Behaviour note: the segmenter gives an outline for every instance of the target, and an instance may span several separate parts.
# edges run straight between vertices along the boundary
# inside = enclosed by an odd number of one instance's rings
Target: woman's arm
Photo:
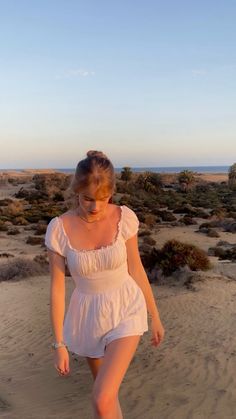
[[[150,284],[143,266],[140,256],[138,246],[138,240],[137,234],[126,241],[128,269],[129,273],[132,277],[137,283],[142,290],[146,301],[147,307],[149,313],[152,318],[160,320],[159,314]]]
[[[53,251],[48,248],[49,263],[51,280],[50,295],[50,311],[51,321],[53,329],[55,341],[58,342],[63,341],[63,327],[65,308],[65,261],[64,257]]]

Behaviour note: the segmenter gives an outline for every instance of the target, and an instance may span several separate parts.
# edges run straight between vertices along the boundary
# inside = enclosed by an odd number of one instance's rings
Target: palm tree
[[[149,172],[150,171],[145,171],[139,175],[136,181],[136,182],[139,187],[143,189],[147,192],[152,192],[154,193],[160,190],[162,186],[162,181],[161,177],[159,173]]]
[[[180,187],[183,192],[187,192],[191,187],[194,183],[195,179],[194,174],[194,172],[187,170],[183,170],[178,174],[177,178],[180,185]]]
[[[132,172],[130,167],[123,167],[121,173],[121,180],[127,181],[131,180],[132,176]]]
[[[228,174],[228,185],[231,190],[236,190],[236,163],[235,163],[231,166],[230,166]]]

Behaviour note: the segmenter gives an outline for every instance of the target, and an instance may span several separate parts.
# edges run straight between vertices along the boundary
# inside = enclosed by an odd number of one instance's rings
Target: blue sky
[[[228,165],[236,162],[236,24],[236,1],[152,1],[148,0],[92,1],[35,1],[0,1],[1,10],[0,17],[0,137],[1,147],[0,168],[27,168],[74,167],[90,148],[102,150],[110,157],[116,167],[127,165],[134,166]]]

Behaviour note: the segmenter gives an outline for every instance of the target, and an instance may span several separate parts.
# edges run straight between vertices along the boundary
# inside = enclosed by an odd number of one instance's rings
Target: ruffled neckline
[[[119,221],[117,225],[117,231],[116,236],[113,241],[113,242],[107,245],[101,246],[97,248],[93,249],[75,249],[70,243],[69,237],[68,236],[65,231],[62,219],[60,217],[56,217],[59,221],[60,222],[63,233],[66,238],[68,247],[73,251],[77,253],[90,253],[102,251],[114,247],[118,241],[121,231],[121,224],[123,220],[123,205],[120,206],[121,212]]]

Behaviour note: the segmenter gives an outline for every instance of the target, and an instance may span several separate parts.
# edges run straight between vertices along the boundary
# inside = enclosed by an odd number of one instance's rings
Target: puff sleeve
[[[132,210],[128,207],[124,205],[124,216],[122,226],[122,234],[125,241],[137,234],[139,226],[139,222],[138,218],[133,210]]]
[[[57,217],[53,217],[55,218],[52,218],[47,227],[47,228],[45,236],[45,244],[49,249],[54,251],[62,256],[66,257],[66,246],[67,248],[66,238],[63,232],[61,227],[59,218]]]

